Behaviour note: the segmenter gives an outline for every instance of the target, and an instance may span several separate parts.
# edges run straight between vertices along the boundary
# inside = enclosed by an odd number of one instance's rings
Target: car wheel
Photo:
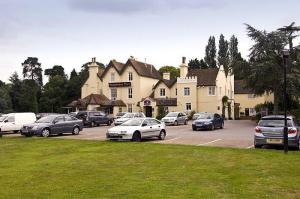
[[[80,131],[81,130],[77,127],[74,127],[73,131],[72,132],[73,135],[78,135]]]
[[[96,127],[94,126],[96,125],[94,121],[92,121],[90,126],[92,127]]]
[[[211,130],[213,131],[215,128],[214,124],[211,125]]]
[[[224,123],[222,123],[220,128],[223,129],[224,127]]]
[[[166,136],[166,132],[163,130],[161,130],[158,138],[160,139],[158,140],[164,140]]]
[[[262,148],[262,145],[254,145],[254,148]]]
[[[139,132],[136,132],[133,134],[132,141],[137,142],[141,142],[141,136]]]
[[[175,121],[174,124],[176,126],[178,126],[178,121]]]
[[[111,121],[109,120],[107,123],[108,127],[109,126],[111,125]]]
[[[46,128],[42,130],[41,136],[44,137],[49,137],[50,135],[50,130],[47,128]]]

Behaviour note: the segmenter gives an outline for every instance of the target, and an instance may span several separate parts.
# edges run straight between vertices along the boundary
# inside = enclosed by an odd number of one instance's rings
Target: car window
[[[65,121],[72,121],[76,119],[70,116],[65,116]]]
[[[284,118],[280,119],[276,119],[278,118],[274,119],[270,118],[271,119],[263,119],[259,121],[258,126],[267,127],[284,127]],[[287,123],[288,127],[292,127],[292,122],[289,118],[287,121]]]
[[[157,120],[153,119],[151,119],[151,125],[156,125],[161,124],[161,122]]]
[[[216,114],[213,116],[218,119],[220,118],[220,115]]]
[[[145,121],[144,119],[143,126],[146,124],[146,126],[151,126],[151,121],[148,119],[146,119]]]
[[[15,116],[8,116],[6,120],[9,122],[15,122]]]
[[[56,123],[61,122],[65,121],[64,120],[64,117],[62,116],[60,116],[56,118],[55,121]]]

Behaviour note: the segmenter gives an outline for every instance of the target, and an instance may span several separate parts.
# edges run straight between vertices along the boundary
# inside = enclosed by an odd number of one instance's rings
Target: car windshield
[[[166,117],[177,117],[178,113],[176,112],[171,112],[167,114]]]
[[[116,116],[122,116],[126,114],[127,113],[119,112],[119,114],[118,112]]]
[[[280,119],[266,119],[260,120],[259,124],[258,125],[258,126],[265,127],[284,127],[284,119],[278,118]],[[289,118],[287,121],[287,123],[288,127],[292,127],[292,122]]]
[[[52,123],[53,121],[57,116],[53,115],[49,115],[51,116],[47,116],[40,119],[35,122],[37,123]]]
[[[133,118],[134,116],[134,114],[132,113],[126,113],[126,114],[121,117],[124,118]]]
[[[0,118],[0,122],[2,122],[8,117],[6,116],[1,116]]]
[[[144,120],[145,119],[140,119],[136,118],[138,119],[131,119],[127,121],[120,125],[123,126],[140,126]]]
[[[198,118],[196,119],[213,119],[213,114],[199,114]]]

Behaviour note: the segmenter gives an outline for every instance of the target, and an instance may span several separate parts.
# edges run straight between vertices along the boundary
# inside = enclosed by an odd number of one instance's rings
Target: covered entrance
[[[152,106],[144,106],[144,110],[146,117],[152,117]]]
[[[142,100],[143,111],[146,117],[153,117],[153,109],[152,104],[153,106],[152,102],[154,102],[150,99],[152,98],[147,98]]]

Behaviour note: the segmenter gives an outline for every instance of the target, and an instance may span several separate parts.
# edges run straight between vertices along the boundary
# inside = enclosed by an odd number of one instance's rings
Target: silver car
[[[181,112],[172,112],[168,113],[164,118],[163,117],[161,121],[165,123],[167,125],[173,125],[178,126],[176,125],[182,124],[187,125],[188,123],[188,118],[186,114]]]
[[[121,124],[131,119],[136,118],[145,118],[145,117],[144,113],[140,112],[136,113],[127,113],[123,115],[123,116],[119,118],[114,120],[114,123],[116,126]]]
[[[282,115],[273,115],[269,116],[262,117],[255,129],[254,144],[255,148],[260,148],[265,145],[272,145],[283,146],[284,142],[283,142],[284,120],[284,116]],[[299,127],[295,118],[291,116],[287,116],[288,134],[288,146],[290,147],[294,147],[298,149],[299,149]]]

